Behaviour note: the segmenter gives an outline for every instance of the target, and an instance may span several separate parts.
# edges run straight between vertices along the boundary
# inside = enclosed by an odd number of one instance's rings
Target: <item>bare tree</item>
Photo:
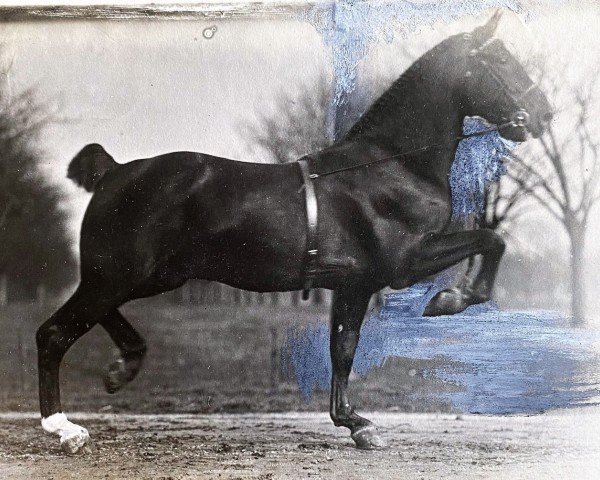
[[[574,323],[583,323],[585,316],[584,259],[586,230],[590,213],[599,198],[598,184],[600,171],[600,140],[595,123],[600,112],[597,75],[594,71],[581,77],[574,86],[568,75],[569,69],[567,64],[550,65],[550,61],[537,59],[533,64],[542,86],[556,103],[555,119],[549,126],[546,132],[532,148],[528,148],[519,154],[513,154],[513,167],[509,172],[513,180],[565,228],[570,244],[571,286],[571,311]]]
[[[528,194],[513,177],[521,178],[522,174],[520,171],[511,171],[515,169],[509,165],[508,169],[510,173],[502,176],[499,180],[486,186],[484,194],[484,210],[480,218],[477,219],[477,227],[495,230],[508,230],[511,223],[518,219],[525,212],[521,207],[526,199]]]
[[[270,110],[261,110],[255,121],[240,125],[250,140],[249,145],[253,153],[266,154],[268,160],[284,163],[296,160],[307,153],[318,151],[330,145],[347,131],[379,96],[398,78],[398,69],[407,67],[418,56],[416,47],[402,44],[395,51],[394,61],[387,72],[363,72],[366,78],[357,83],[353,91],[342,96],[345,103],[338,105],[334,103],[334,85],[324,75],[320,76],[314,84],[303,84],[293,92],[289,91],[280,92]]]
[[[320,77],[315,85],[301,87],[297,95],[291,95],[287,92],[280,93],[276,99],[273,109],[266,112],[262,111],[255,122],[242,125],[247,137],[251,140],[250,147],[254,153],[261,155],[266,154],[268,161],[282,163],[293,161],[308,153],[320,150],[332,143],[328,136],[327,121],[327,114],[331,97],[329,84],[324,77]]]
[[[37,98],[35,86],[15,95],[6,81],[0,84],[0,246],[0,303],[7,303],[9,285],[22,296],[33,297],[41,286],[56,290],[67,286],[76,279],[76,263],[66,228],[66,215],[60,205],[62,198],[56,187],[49,184],[39,170],[39,163],[44,157],[38,147],[41,132],[54,118],[54,113],[48,105]]]

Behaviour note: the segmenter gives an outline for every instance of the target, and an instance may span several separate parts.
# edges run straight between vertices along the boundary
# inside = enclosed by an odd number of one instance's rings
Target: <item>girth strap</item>
[[[297,162],[301,171],[304,184],[305,199],[307,220],[307,233],[306,252],[304,272],[304,286],[302,296],[303,300],[307,300],[309,296],[309,292],[312,287],[313,281],[316,274],[316,270],[318,255],[317,235],[318,215],[318,206],[313,179],[317,176],[311,174],[307,160],[302,159]]]

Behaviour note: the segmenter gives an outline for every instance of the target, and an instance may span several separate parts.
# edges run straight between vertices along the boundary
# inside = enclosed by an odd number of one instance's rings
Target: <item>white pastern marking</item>
[[[64,413],[57,413],[41,420],[42,428],[47,432],[53,434],[57,434],[60,438],[61,447],[68,453],[74,453],[89,441],[89,434],[86,429],[69,421]]]

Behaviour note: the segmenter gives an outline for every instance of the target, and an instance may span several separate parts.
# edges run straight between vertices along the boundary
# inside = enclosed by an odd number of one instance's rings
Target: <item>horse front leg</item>
[[[437,273],[467,258],[482,254],[481,265],[475,279],[471,278],[474,267],[474,260],[470,261],[468,270],[463,279],[457,286],[443,290],[431,299],[424,312],[425,316],[449,315],[461,312],[469,306],[490,300],[492,291],[500,260],[505,250],[505,244],[501,237],[491,230],[482,229],[478,230],[431,236],[422,243],[415,258],[412,270],[421,277]]]
[[[356,414],[347,397],[348,380],[359,339],[360,330],[371,295],[370,291],[358,289],[350,289],[342,291],[334,291],[331,320],[330,351],[333,370],[330,397],[330,415],[335,425],[349,428],[357,447],[363,449],[376,449],[385,447],[384,443],[380,437],[374,424],[370,421]]]

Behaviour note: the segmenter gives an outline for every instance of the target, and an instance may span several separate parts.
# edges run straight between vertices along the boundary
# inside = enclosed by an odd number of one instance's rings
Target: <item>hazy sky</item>
[[[4,60],[12,65],[2,78],[15,93],[35,83],[41,99],[51,100],[66,121],[49,127],[44,133],[42,146],[47,155],[45,171],[66,193],[75,236],[89,195],[74,186],[64,177],[67,164],[77,151],[88,143],[99,142],[120,162],[176,150],[194,150],[238,159],[260,161],[248,154],[239,123],[252,119],[255,113],[268,108],[276,93],[298,89],[298,85],[313,82],[321,73],[332,74],[330,53],[313,27],[302,20],[205,20],[193,21],[49,21],[5,23],[0,32]],[[497,34],[525,56],[530,41],[536,38],[538,49],[545,44],[583,66],[573,69],[576,75],[598,60],[599,46],[600,9],[585,2],[576,2],[565,8],[549,7],[539,0],[536,9],[539,15],[528,22],[529,33],[525,34],[514,18],[506,17]],[[383,42],[373,46],[359,68],[370,75],[380,72],[388,78],[396,69],[398,76],[407,65],[397,51],[404,46],[419,55],[449,34],[470,29],[484,20],[480,17],[467,19],[452,25],[425,26],[407,38],[397,37],[390,45]],[[588,251],[590,263],[597,264],[600,250],[593,240],[600,235],[599,209],[595,211]],[[520,227],[521,237],[535,236],[539,230],[538,221],[528,228],[527,221]],[[204,28],[217,26],[213,39],[205,39],[202,34]],[[548,240],[537,234],[539,243]]]
[[[301,22],[285,22],[285,28],[272,28],[272,22],[247,21],[191,22],[140,21],[136,22],[67,21],[9,24],[0,33],[4,47],[4,56],[12,62],[8,78],[13,92],[37,83],[40,99],[53,99],[59,107],[60,115],[70,120],[48,128],[43,140],[49,174],[66,187],[78,213],[89,197],[77,189],[70,187],[64,176],[68,162],[81,147],[90,142],[100,143],[120,162],[175,150],[191,150],[244,159],[243,146],[239,138],[239,124],[268,104],[273,93],[311,75],[316,76],[325,66],[325,52],[311,26]],[[218,29],[210,41],[202,37],[202,29],[216,24]]]

